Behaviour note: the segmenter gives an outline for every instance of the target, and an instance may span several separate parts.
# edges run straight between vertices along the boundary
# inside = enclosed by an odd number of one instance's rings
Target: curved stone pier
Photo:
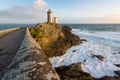
[[[2,80],[60,80],[60,79],[55,70],[51,65],[51,64],[41,48],[31,36],[28,29],[27,27],[24,39],[18,51],[11,64],[10,64],[3,77]]]

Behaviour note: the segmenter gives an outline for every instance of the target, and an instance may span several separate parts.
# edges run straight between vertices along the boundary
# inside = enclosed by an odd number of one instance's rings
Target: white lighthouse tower
[[[50,8],[47,13],[47,21],[48,23],[52,23],[53,18],[52,17],[52,10]]]

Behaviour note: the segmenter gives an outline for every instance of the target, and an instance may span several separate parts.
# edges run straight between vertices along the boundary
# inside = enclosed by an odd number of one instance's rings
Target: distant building
[[[52,10],[50,8],[47,13],[47,22],[50,23],[58,23],[58,18],[56,17],[52,17]]]
[[[58,18],[57,17],[53,17],[53,23],[58,23]]]

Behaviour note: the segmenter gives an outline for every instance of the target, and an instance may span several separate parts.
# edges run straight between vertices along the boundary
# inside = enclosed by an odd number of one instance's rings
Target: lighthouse
[[[58,23],[58,18],[56,17],[52,17],[52,10],[50,8],[47,12],[47,23]]]
[[[47,21],[48,23],[52,23],[53,18],[52,17],[52,10],[50,8],[47,13]]]

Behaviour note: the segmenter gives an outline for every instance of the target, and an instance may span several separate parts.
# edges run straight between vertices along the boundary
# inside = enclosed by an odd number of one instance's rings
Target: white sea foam
[[[96,78],[100,78],[104,76],[115,76],[116,74],[115,75],[114,71],[119,70],[120,70],[120,68],[115,66],[114,64],[120,64],[120,52],[119,54],[120,50],[120,32],[96,32],[82,31],[78,29],[73,29],[72,32],[80,37],[80,38],[85,39],[88,41],[86,42],[85,42],[79,45],[71,47],[71,48],[67,50],[66,54],[65,54],[62,56],[58,57],[54,57],[49,59],[54,67],[65,66],[72,65],[70,64],[75,63],[82,62],[82,67],[83,71],[84,71],[91,74],[92,76]],[[101,61],[97,58],[93,58],[91,57],[92,55],[90,54],[101,55],[104,57],[104,61]],[[75,50],[77,51],[72,51]]]

